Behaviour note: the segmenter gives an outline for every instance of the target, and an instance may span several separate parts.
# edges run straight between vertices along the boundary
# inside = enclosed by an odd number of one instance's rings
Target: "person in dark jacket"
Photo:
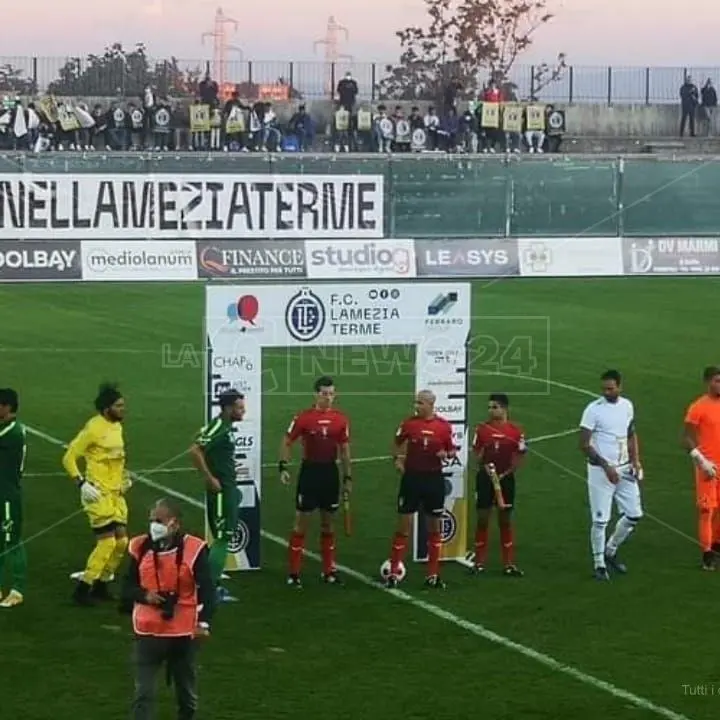
[[[680,128],[680,137],[684,135],[686,124],[689,124],[690,137],[695,137],[695,118],[699,100],[699,95],[697,86],[693,83],[692,78],[688,76],[680,89],[681,107],[682,114]]]
[[[305,104],[301,104],[290,120],[289,125],[290,132],[297,138],[298,148],[298,152],[304,152],[309,150],[312,145],[314,137],[314,125],[312,119],[306,110]]]
[[[337,90],[337,94],[340,108],[344,109],[351,114],[353,113],[359,91],[358,85],[351,72],[347,72],[345,77],[338,83]]]
[[[714,131],[716,110],[718,103],[717,93],[710,78],[709,77],[701,90],[701,104],[704,116],[707,123],[707,135],[711,136]]]

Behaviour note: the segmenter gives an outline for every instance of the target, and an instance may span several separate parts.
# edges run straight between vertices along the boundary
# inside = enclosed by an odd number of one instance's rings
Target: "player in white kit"
[[[627,572],[626,566],[617,559],[617,551],[621,544],[627,540],[643,515],[639,483],[643,478],[635,425],[634,407],[631,401],[621,396],[621,374],[610,369],[602,375],[602,397],[589,403],[584,411],[580,422],[581,436],[581,449],[587,460],[588,493],[591,517],[591,530],[590,535],[594,566],[594,575],[597,580],[609,580],[608,567],[619,573]],[[613,499],[620,515],[611,538],[606,542],[607,526],[611,518]]]

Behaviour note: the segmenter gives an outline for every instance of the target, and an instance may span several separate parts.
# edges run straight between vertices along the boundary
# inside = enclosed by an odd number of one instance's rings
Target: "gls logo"
[[[245,435],[237,435],[234,442],[235,448],[243,450],[250,450],[255,447],[255,439],[253,436]]]

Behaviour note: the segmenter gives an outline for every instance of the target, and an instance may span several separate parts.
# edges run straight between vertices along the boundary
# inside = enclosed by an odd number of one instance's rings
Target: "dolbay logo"
[[[0,281],[63,280],[81,280],[80,251],[80,243],[76,241],[10,241],[0,244]]]
[[[305,244],[308,266],[308,277],[315,279],[332,279],[357,278],[375,279],[392,278],[416,278],[416,267],[414,241],[393,239],[368,242],[353,240],[341,240],[331,243],[321,240],[307,240]]]
[[[150,281],[191,280],[197,279],[197,266],[194,241],[128,241],[122,242],[84,241],[82,247],[83,279],[92,281],[113,280],[123,281],[144,280]]]

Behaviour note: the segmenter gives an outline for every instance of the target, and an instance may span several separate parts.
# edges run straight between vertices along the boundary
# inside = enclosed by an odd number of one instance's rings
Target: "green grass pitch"
[[[221,608],[200,660],[201,718],[259,720],[311,717],[315,720],[503,718],[640,720],[653,717],[715,719],[720,706],[717,652],[719,576],[699,571],[691,468],[679,445],[683,411],[701,391],[702,366],[719,360],[716,313],[720,282],[707,278],[631,278],[607,280],[525,280],[474,284],[473,305],[475,341],[471,355],[471,421],[482,418],[488,391],[510,392],[514,416],[532,437],[560,434],[576,426],[588,397],[577,389],[596,390],[600,371],[613,366],[625,373],[627,394],[635,401],[646,474],[645,503],[648,515],[624,551],[631,573],[604,586],[591,581],[583,467],[573,434],[536,442],[520,478],[516,515],[518,562],[527,576],[516,582],[499,575],[497,532],[491,534],[492,573],[473,579],[456,563],[443,568],[449,585],[446,593],[423,593],[421,568],[411,566],[400,598],[353,578],[341,589],[320,585],[316,560],[306,559],[306,587],[300,594],[284,588],[285,548],[266,537],[262,571],[235,575],[229,585],[241,602]],[[204,288],[201,284],[0,286],[0,382],[20,390],[25,423],[66,441],[88,417],[98,381],[120,380],[128,401],[126,433],[131,468],[148,472],[184,450],[203,418],[201,350]],[[112,607],[86,613],[69,605],[69,572],[81,568],[92,541],[71,482],[59,475],[61,448],[37,437],[31,439],[25,486],[30,579],[25,606],[0,616],[4,716],[32,719],[126,718],[131,694],[129,625]],[[414,383],[410,349],[397,348],[398,363],[359,349],[302,355],[267,350],[263,424],[265,462],[273,462],[279,438],[294,411],[308,403],[312,378],[323,371],[336,377],[341,403],[353,420],[355,458],[386,456],[396,423],[410,408]],[[396,479],[388,461],[366,461],[355,467],[355,537],[339,540],[339,562],[363,576],[375,577],[386,554],[393,525]],[[268,534],[285,537],[292,519],[292,494],[269,469],[263,481],[263,522]],[[197,499],[202,496],[201,482],[182,457],[170,465],[178,471],[151,474],[154,480]],[[130,496],[132,533],[144,530],[147,508],[159,491],[136,483]],[[198,360],[181,368],[163,367],[163,355],[191,344]],[[160,687],[159,720],[175,717],[170,696]],[[202,511],[187,506],[188,528],[203,531]]]

